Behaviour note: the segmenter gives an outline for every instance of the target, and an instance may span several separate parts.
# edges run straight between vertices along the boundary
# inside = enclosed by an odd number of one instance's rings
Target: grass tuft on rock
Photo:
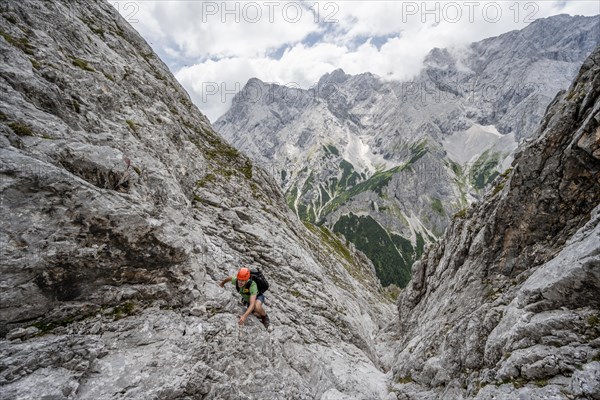
[[[8,125],[13,131],[16,134],[20,136],[35,136],[35,135],[31,127],[25,124],[17,122],[13,122],[8,124]]]
[[[33,50],[33,46],[29,42],[29,41],[26,37],[20,38],[15,38],[9,34],[1,30],[0,31],[0,35],[10,44],[18,48],[28,55],[32,55],[34,54]]]
[[[87,61],[84,60],[79,58],[72,58],[72,64],[86,71],[95,72],[95,71],[92,67],[88,65]]]

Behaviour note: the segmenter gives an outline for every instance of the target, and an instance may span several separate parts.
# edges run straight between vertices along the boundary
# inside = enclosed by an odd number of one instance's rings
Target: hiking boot
[[[265,315],[265,316],[260,317],[262,324],[266,327],[264,328],[268,329],[270,324],[270,320],[268,316],[269,315]]]

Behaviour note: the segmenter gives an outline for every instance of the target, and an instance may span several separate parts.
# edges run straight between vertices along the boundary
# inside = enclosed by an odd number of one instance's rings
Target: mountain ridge
[[[389,262],[381,259],[374,264],[384,284],[406,285],[411,263],[421,255],[420,241],[431,242],[441,235],[453,215],[481,197],[493,179],[509,167],[518,142],[535,131],[546,107],[558,90],[567,86],[576,73],[579,62],[560,61],[581,59],[592,49],[600,31],[600,17],[562,17],[540,21],[525,28],[458,49],[433,49],[426,58],[424,68],[418,77],[408,82],[386,81],[370,73],[349,76],[341,68],[324,75],[314,87],[305,90],[251,81],[234,100],[230,111],[215,122],[216,129],[271,173],[286,193],[289,205],[301,219],[328,226],[344,236],[374,261],[379,252],[360,240],[361,233],[377,232],[370,242],[384,241]],[[544,35],[550,35],[563,44],[558,47]],[[462,143],[468,139],[473,144],[467,150]],[[369,214],[368,222],[355,216]],[[244,96],[245,91],[263,96]],[[255,90],[254,83],[264,89]]]

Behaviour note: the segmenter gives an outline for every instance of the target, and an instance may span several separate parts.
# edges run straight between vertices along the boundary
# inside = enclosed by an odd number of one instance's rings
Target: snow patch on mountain
[[[506,135],[502,135],[500,139],[496,142],[492,148],[492,151],[500,153],[507,156],[503,158],[502,162],[500,164],[500,171],[503,171],[510,167],[514,158],[514,153],[518,146],[518,143],[515,136],[514,131]]]
[[[409,239],[413,247],[417,247],[417,234],[419,233],[425,237],[436,237],[427,227],[425,227],[418,215],[416,215],[411,209],[409,217],[408,214],[406,217],[408,221],[411,231],[411,236],[407,239]]]
[[[369,176],[380,170],[386,170],[394,167],[396,164],[390,162],[380,155],[376,154],[371,150],[371,146],[362,139],[368,139],[347,131],[346,140],[347,138],[348,143],[343,153],[343,157],[352,164],[357,172],[363,172]]]
[[[448,157],[452,160],[462,165],[473,161],[486,150],[490,149],[503,137],[493,125],[484,126],[475,124],[468,129],[464,131],[457,132],[446,138],[442,143],[444,149],[448,153]]]

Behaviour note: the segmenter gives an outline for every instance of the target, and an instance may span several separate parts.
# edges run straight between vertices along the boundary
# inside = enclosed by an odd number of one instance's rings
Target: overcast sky
[[[600,15],[600,0],[551,1],[388,1],[197,1],[193,0],[133,1],[109,1],[150,44],[186,89],[198,107],[213,122],[229,108],[233,95],[243,87],[249,78],[256,77],[263,81],[304,88],[312,87],[323,74],[340,67],[350,74],[371,72],[387,79],[409,79],[419,72],[425,55],[434,47],[460,46],[515,29],[521,29],[536,19],[564,13],[574,15]]]

